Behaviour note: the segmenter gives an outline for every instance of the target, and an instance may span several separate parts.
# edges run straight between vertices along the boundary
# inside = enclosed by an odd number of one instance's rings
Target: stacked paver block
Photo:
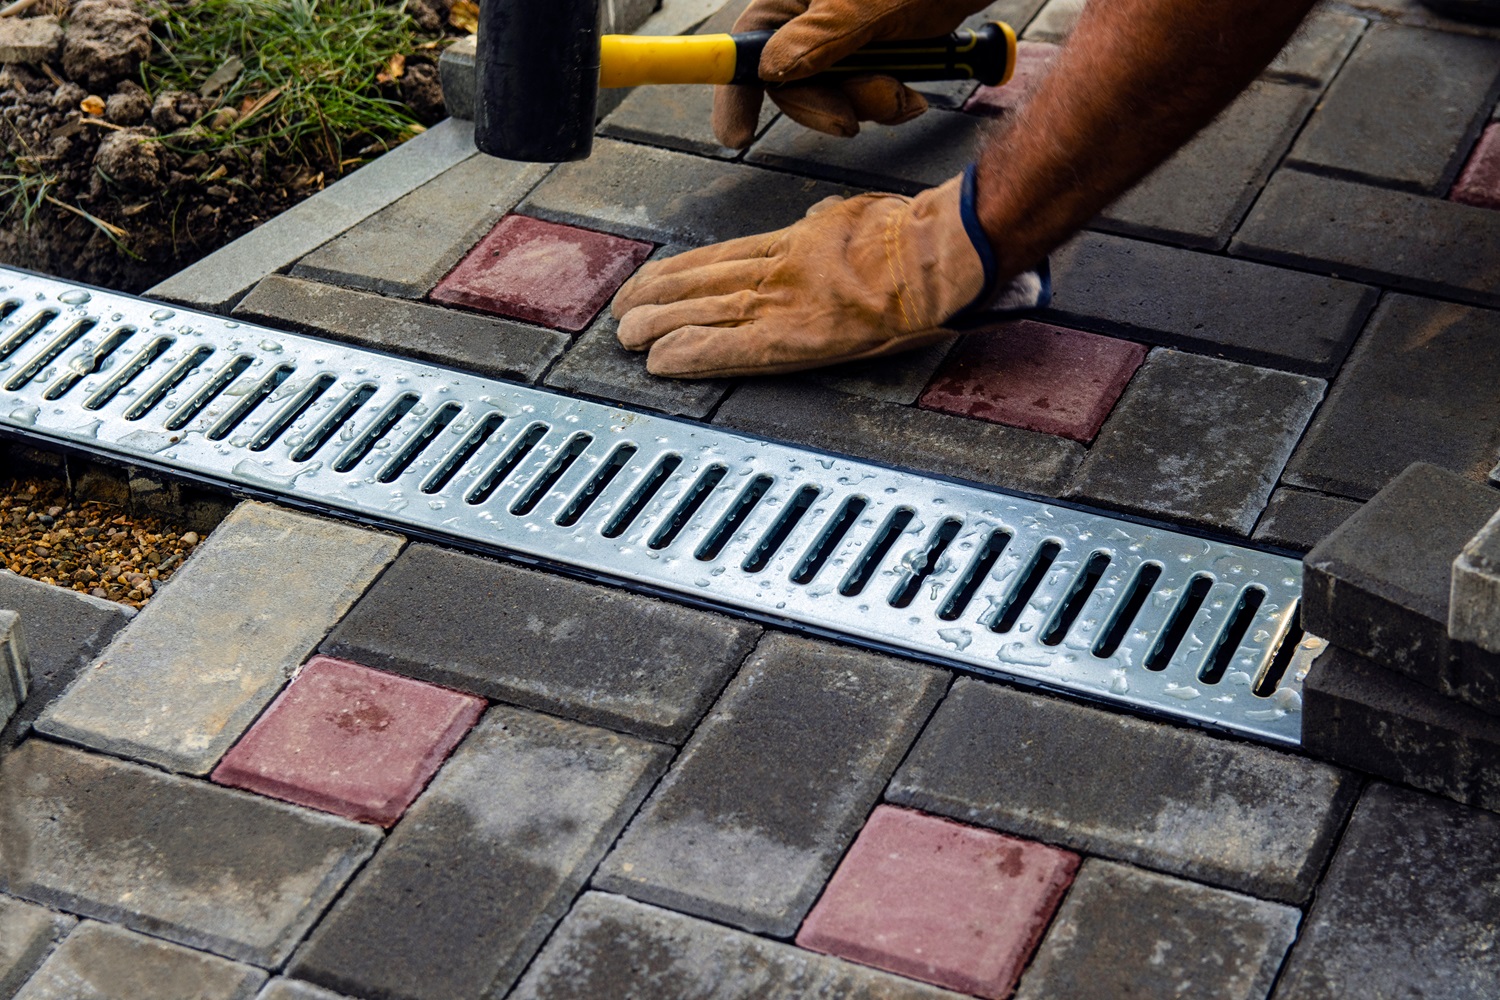
[[[1349,765],[1472,804],[1500,810],[1500,656],[1466,639],[1483,638],[1474,628],[1449,634],[1450,608],[1473,626],[1490,606],[1483,603],[1454,608],[1451,596],[1470,596],[1474,573],[1484,574],[1482,557],[1454,562],[1500,507],[1500,492],[1430,465],[1413,465],[1309,553],[1305,561],[1303,623],[1309,631],[1330,641],[1333,647],[1314,664],[1305,681],[1304,745],[1311,751]],[[1488,535],[1482,535],[1470,553],[1483,553]]]

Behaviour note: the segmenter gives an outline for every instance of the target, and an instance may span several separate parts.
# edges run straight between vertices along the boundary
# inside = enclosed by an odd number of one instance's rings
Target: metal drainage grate
[[[1301,566],[1291,559],[1135,523],[754,439],[702,425],[647,415],[0,268],[0,428],[362,517],[476,548],[503,551],[898,650],[1283,743],[1300,743],[1300,679],[1318,644],[1295,625]]]

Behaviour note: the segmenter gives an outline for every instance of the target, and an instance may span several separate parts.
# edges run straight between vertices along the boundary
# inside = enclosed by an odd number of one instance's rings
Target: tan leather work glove
[[[885,193],[825,199],[789,228],[706,247],[645,265],[619,290],[612,307],[621,344],[630,350],[649,350],[647,369],[651,374],[675,377],[705,377],[788,372],[918,348],[954,335],[941,324],[977,302],[989,303],[993,271],[991,250],[973,213],[973,170],[912,198]],[[1023,305],[1036,305],[1035,294]]]
[[[989,0],[754,0],[734,24],[734,32],[778,29],[763,51],[760,63],[761,78],[778,84],[816,74],[871,42],[936,37],[957,29],[966,17],[985,8]],[[768,93],[787,116],[807,127],[843,138],[857,134],[860,120],[892,125],[913,119],[928,107],[922,95],[886,75],[856,76],[835,85],[777,87]],[[765,89],[728,85],[716,87],[712,125],[716,136],[727,148],[746,148],[753,140]]]

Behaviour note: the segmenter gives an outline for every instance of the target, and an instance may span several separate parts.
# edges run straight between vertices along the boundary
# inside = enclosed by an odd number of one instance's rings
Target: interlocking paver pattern
[[[212,772],[216,782],[388,827],[394,823],[484,711],[484,699],[320,655],[313,658]]]
[[[735,159],[742,152],[722,146],[712,132],[710,121],[713,99],[713,89],[696,85],[659,85],[635,88],[601,124],[599,134],[607,137],[724,159]],[[777,117],[777,109],[771,101],[764,101],[757,126],[758,135]]]
[[[356,996],[435,998],[503,995],[530,960],[666,764],[669,753],[666,747],[518,709],[496,706],[486,715],[294,958],[290,974]]]
[[[116,922],[140,931],[239,960],[269,967],[283,962],[353,872],[369,856],[379,838],[375,828],[153,769],[31,738],[0,761],[0,817],[0,890],[73,913]]]
[[[808,997],[859,997],[863,1000],[958,1000],[958,994],[613,895],[591,892],[582,897],[512,995],[515,1000],[590,1000],[605,996],[638,997],[702,997],[706,1000],[801,1000]]]
[[[1364,794],[1277,987],[1274,1000],[1311,1000],[1318,997],[1391,995],[1398,990],[1409,996],[1484,997],[1500,979],[1500,951],[1489,945],[1496,923],[1495,886],[1500,879],[1500,817],[1377,783]]]
[[[399,537],[256,503],[242,503],[198,549],[163,589],[36,724],[39,729],[53,736],[190,774],[206,774],[313,650],[316,644],[396,555],[404,541]]]
[[[652,251],[649,244],[518,215],[510,215],[501,220],[432,291],[434,302],[483,310],[572,332],[582,330]]]
[[[875,810],[797,935],[798,945],[964,992],[997,1000],[1009,995],[1077,869],[1079,858],[1068,852],[912,811],[882,805]]]
[[[1357,778],[1345,771],[1258,746],[1219,739],[1202,732],[1153,723],[970,679],[960,679],[890,784],[887,799],[906,806],[1276,900],[1299,903],[1308,899],[1357,792]]]
[[[1500,209],[1500,124],[1491,124],[1486,128],[1449,195],[1451,200],[1474,206],[1492,209]]]
[[[7,896],[0,896],[0,996],[12,997],[57,944],[77,923],[76,918]]]
[[[782,116],[747,153],[747,162],[882,190],[910,194],[935,186],[960,173],[973,159],[987,126],[979,118],[958,112],[934,109],[897,128],[865,123],[856,137],[844,139],[812,131]]]
[[[108,924],[86,921],[75,929],[17,995],[16,1000],[160,1000],[171,996],[199,1000],[251,1000],[267,976],[262,970],[171,944]]]
[[[968,335],[948,357],[921,399],[922,407],[1005,424],[1086,443],[1092,440],[1133,374],[1145,358],[1147,350],[1139,344],[1030,321],[1017,321]]]
[[[1019,1000],[1067,997],[1079,1000],[1117,1000],[1124,997],[1210,996],[1227,1000],[1260,1000],[1265,997],[1296,932],[1301,915],[1297,909],[1110,862],[1087,860],[1015,997]]]
[[[751,930],[787,937],[793,934],[947,684],[946,671],[781,634],[769,635],[712,710],[603,865],[594,886]]]
[[[405,553],[332,632],[321,651],[374,667],[658,740],[682,742],[750,650],[761,630],[748,623],[621,591],[432,546],[416,545]]]

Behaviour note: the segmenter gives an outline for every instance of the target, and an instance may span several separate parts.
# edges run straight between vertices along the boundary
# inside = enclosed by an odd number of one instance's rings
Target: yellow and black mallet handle
[[[476,58],[475,142],[481,152],[515,161],[552,162],[585,158],[591,149],[598,89],[657,83],[757,83],[760,55],[772,32],[655,38],[599,34],[599,0],[491,0],[480,5]],[[996,23],[934,39],[872,44],[825,71],[831,76],[881,73],[906,81],[972,79],[994,85],[1008,80],[1015,66],[1016,38],[1010,26]]]

